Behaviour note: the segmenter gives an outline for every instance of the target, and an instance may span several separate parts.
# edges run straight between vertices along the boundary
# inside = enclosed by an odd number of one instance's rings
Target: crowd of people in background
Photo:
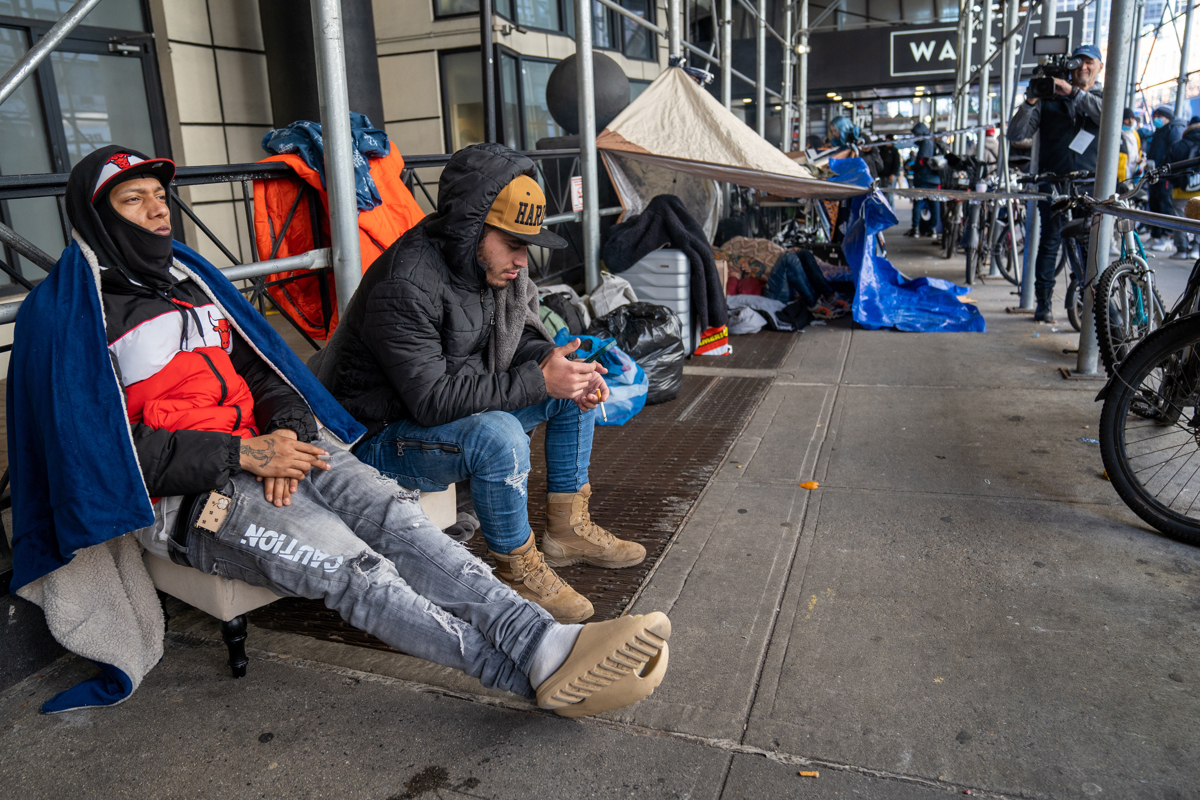
[[[1029,96],[1020,103],[1007,128],[1011,168],[1028,172],[1031,168],[1030,152],[1035,134],[1041,134],[1037,171],[1056,173],[1096,170],[1103,85],[1098,81],[1104,67],[1098,47],[1084,44],[1073,51],[1083,65],[1073,73],[1070,80],[1056,79],[1054,96],[1041,100]],[[912,125],[909,155],[903,158],[891,139],[870,142],[848,116],[831,119],[826,140],[810,135],[806,143],[809,151],[830,158],[861,157],[885,193],[905,179],[911,188],[942,189],[941,155],[949,151],[921,120]],[[1137,181],[1147,170],[1200,157],[1200,115],[1185,119],[1172,105],[1158,105],[1145,122],[1132,108],[1124,108],[1117,179],[1123,182]],[[1038,204],[1042,223],[1037,262],[1037,321],[1053,322],[1051,303],[1060,240],[1058,230],[1063,221],[1050,212],[1050,204],[1044,201]],[[1180,217],[1189,198],[1200,196],[1200,169],[1191,169],[1150,185],[1145,199],[1151,212]],[[1152,226],[1150,250],[1181,260],[1200,258],[1200,236]],[[913,203],[911,225],[905,236],[941,236],[941,203],[917,198]],[[999,144],[996,128],[985,130],[984,164],[998,162]],[[1048,193],[1048,185],[1038,189]]]

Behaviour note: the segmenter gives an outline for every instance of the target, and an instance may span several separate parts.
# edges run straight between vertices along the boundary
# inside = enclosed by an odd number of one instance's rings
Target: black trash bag
[[[681,324],[675,313],[666,307],[644,302],[621,305],[605,316],[594,320],[586,333],[598,337],[615,339],[618,346],[643,368],[648,378],[647,404],[663,403],[677,398],[681,385],[685,352],[681,337]]]
[[[560,292],[547,295],[541,299],[541,303],[549,308],[561,317],[572,335],[579,335],[585,332],[582,315],[571,301],[571,295],[566,292]]]

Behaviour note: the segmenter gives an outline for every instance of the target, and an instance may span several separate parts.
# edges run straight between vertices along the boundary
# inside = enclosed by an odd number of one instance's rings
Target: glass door
[[[94,150],[116,142],[151,155],[171,157],[165,116],[151,36],[145,32],[140,7],[136,0],[112,2],[108,16],[91,14],[86,21],[129,26],[123,29],[79,26],[0,107],[0,175],[67,173],[79,160]],[[62,197],[27,197],[0,201],[0,220],[56,258],[70,238]],[[0,74],[6,71],[50,28],[57,16],[29,12],[26,3],[0,1]],[[13,270],[30,282],[40,280],[46,273],[8,248],[3,248],[2,259]],[[0,272],[0,294],[19,289],[10,276]]]

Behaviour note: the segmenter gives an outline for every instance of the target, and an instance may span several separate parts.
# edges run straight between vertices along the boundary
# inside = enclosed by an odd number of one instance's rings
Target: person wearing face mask
[[[1145,149],[1148,170],[1169,163],[1171,147],[1181,140],[1186,127],[1185,120],[1175,118],[1173,106],[1164,104],[1155,108],[1152,114],[1151,121],[1154,131]],[[1175,215],[1170,188],[1165,181],[1160,181],[1148,187],[1149,211],[1170,216]],[[1159,252],[1169,252],[1175,249],[1167,229],[1152,226],[1150,230],[1152,238],[1150,249]]]
[[[1014,142],[1032,138],[1035,133],[1040,133],[1040,143],[1038,171],[1060,173],[1095,170],[1103,89],[1097,80],[1103,68],[1101,53],[1095,45],[1081,45],[1072,54],[1081,59],[1081,66],[1072,73],[1071,82],[1055,78],[1055,97],[1048,99],[1026,98],[1014,115],[1007,130],[1007,138]],[[1039,204],[1041,232],[1036,261],[1035,280],[1036,308],[1033,319],[1038,322],[1054,323],[1052,304],[1055,282],[1055,271],[1061,243],[1062,218],[1051,213],[1049,200],[1041,200]],[[1042,184],[1038,190],[1048,192],[1050,187]]]
[[[1142,174],[1143,157],[1140,137],[1137,129],[1137,120],[1135,112],[1128,107],[1123,110],[1122,136],[1119,154],[1118,175],[1118,181],[1133,181]]]
[[[433,524],[418,505],[419,492],[400,487],[347,450],[364,432],[229,281],[198,254],[173,238],[167,187],[176,173],[173,162],[110,145],[84,157],[71,172],[65,193],[73,240],[49,275],[24,299],[16,323],[9,375],[8,435],[13,507],[13,591],[68,620],[61,631],[79,653],[114,652],[122,636],[161,641],[163,618],[146,609],[158,607],[137,546],[184,567],[265,587],[279,595],[321,599],[346,620],[403,652],[461,670],[489,686],[523,695],[565,717],[585,716],[635,703],[656,688],[667,668],[670,621],[659,611],[586,625],[563,625],[493,577],[490,569]],[[101,664],[103,677],[51,699],[46,712],[123,701],[159,658],[150,658],[131,675],[116,664]],[[88,608],[66,615],[57,591],[90,593]]]

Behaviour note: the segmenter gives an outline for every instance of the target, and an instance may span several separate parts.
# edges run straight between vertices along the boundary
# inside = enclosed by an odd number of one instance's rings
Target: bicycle
[[[943,155],[946,163],[941,172],[941,187],[947,189],[966,190],[976,186],[983,168],[982,162],[971,156],[959,156],[946,151]],[[943,203],[942,214],[942,235],[941,248],[942,258],[950,259],[961,241],[968,214],[964,214],[964,201],[952,199]],[[972,276],[968,273],[967,282],[972,283]],[[971,204],[973,209],[977,211],[979,205]],[[968,254],[968,266],[971,262],[971,254]]]
[[[971,276],[982,279],[991,277],[993,265],[999,275],[1014,285],[1020,285],[1020,272],[1018,266],[1018,257],[1024,247],[1024,206],[1009,199],[994,199],[985,196],[978,201],[980,208],[975,232],[969,231],[964,237],[968,259],[967,267],[968,283],[972,283]],[[1002,188],[998,174],[987,178],[987,187],[990,192]]]
[[[1051,217],[1073,215],[1072,219],[1061,226],[1062,245],[1055,276],[1060,275],[1064,268],[1068,268],[1070,276],[1065,298],[1065,307],[1068,321],[1077,332],[1082,328],[1083,304],[1086,293],[1087,243],[1090,233],[1090,219],[1083,212],[1095,201],[1077,188],[1081,183],[1094,181],[1094,171],[1076,171],[1064,174],[1044,173],[1018,178],[1019,182],[1025,184],[1047,184],[1050,188],[1050,207]],[[1066,187],[1067,195],[1060,194],[1060,187]]]
[[[1200,315],[1193,314],[1169,322],[1140,341],[1119,366],[1096,400],[1104,400],[1099,429],[1101,453],[1106,473],[1118,494],[1134,513],[1163,534],[1194,545],[1200,545],[1200,430]],[[1194,269],[1188,291],[1200,286]]]
[[[1095,302],[1095,322],[1101,360],[1110,376],[1136,345],[1163,324],[1200,310],[1200,291],[1197,287],[1197,271],[1200,261],[1193,267],[1186,291],[1169,311],[1165,307],[1154,280],[1154,271],[1147,262],[1144,248],[1133,220],[1122,219],[1117,221],[1117,229],[1122,235],[1122,255],[1104,270],[1097,283]],[[1127,207],[1130,201],[1142,188],[1196,164],[1200,164],[1200,157],[1163,166],[1147,172],[1132,189],[1128,189],[1111,203]]]

